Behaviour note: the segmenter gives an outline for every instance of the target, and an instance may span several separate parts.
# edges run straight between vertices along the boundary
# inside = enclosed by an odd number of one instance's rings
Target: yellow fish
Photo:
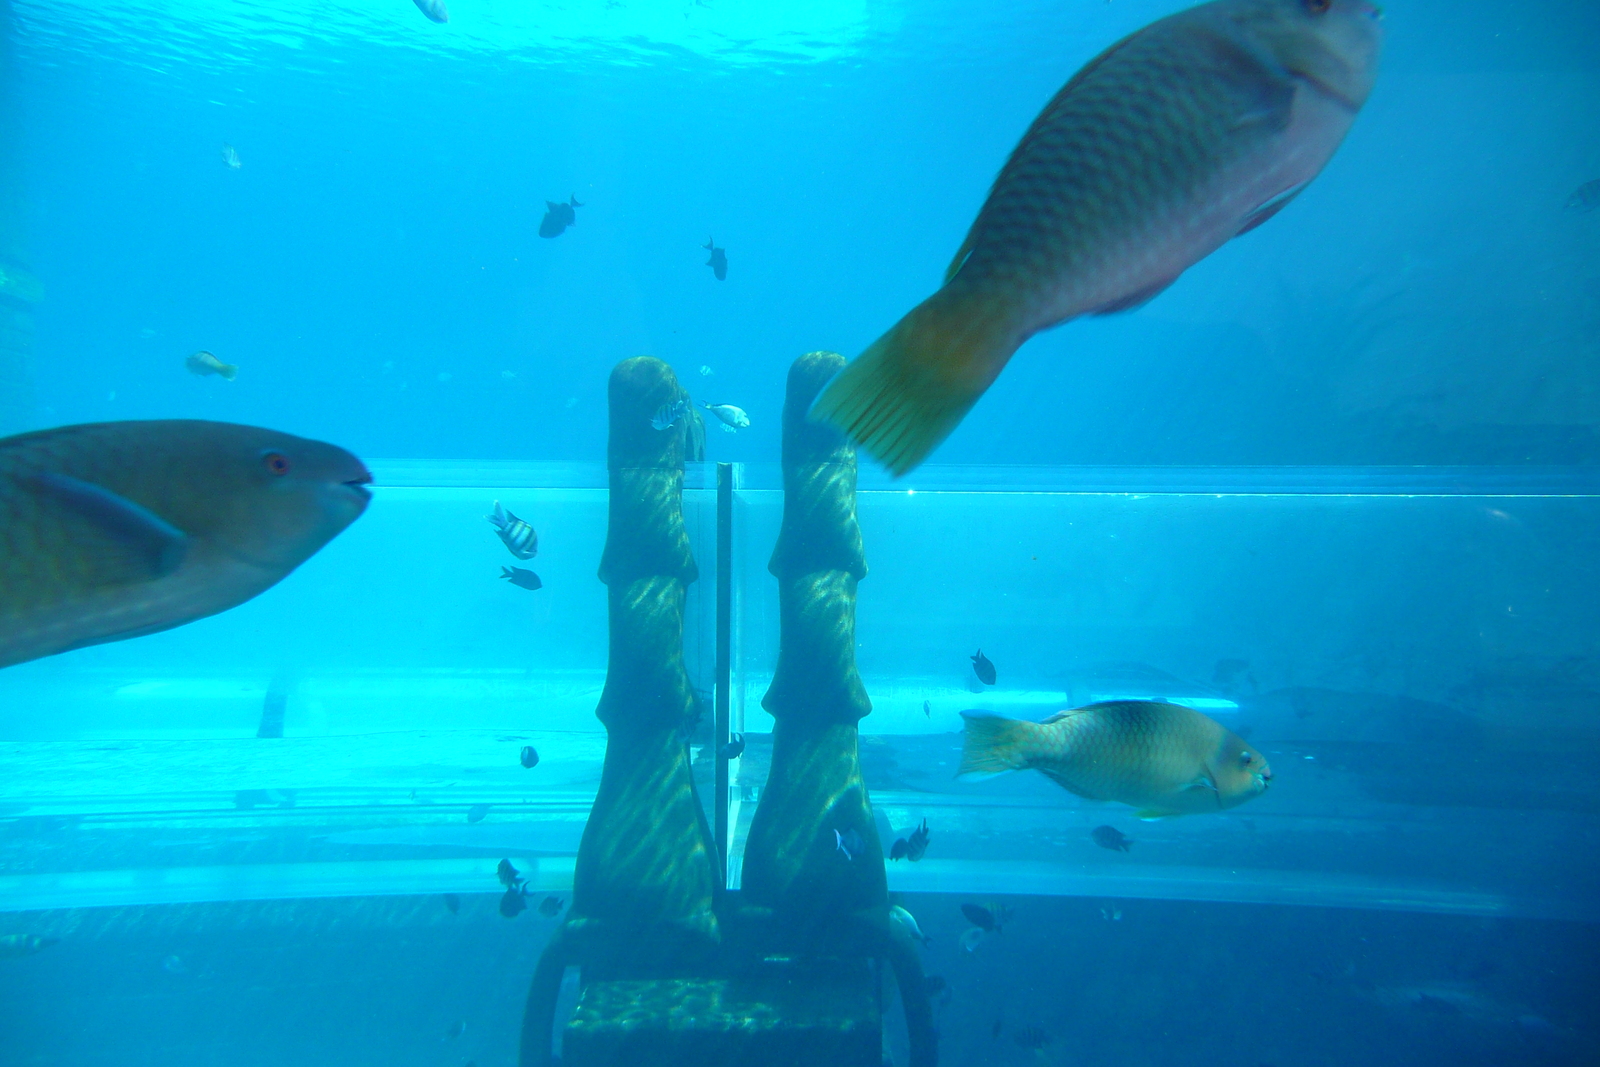
[[[1263,755],[1211,718],[1181,705],[1148,701],[1111,701],[1063,711],[1037,724],[974,712],[962,712],[966,728],[960,774],[1034,768],[1080,797],[1125,803],[1137,808],[1140,819],[1219,811],[1242,804],[1265,791],[1273,774]]]
[[[191,355],[185,361],[188,370],[198,376],[217,375],[228,381],[234,381],[237,375],[237,366],[223,362],[210,352],[201,350]]]
[[[899,476],[912,469],[953,430],[1029,336],[1075,317],[1130,311],[1155,297],[1191,265],[1272,217],[1321,171],[1341,142],[1372,88],[1381,41],[1377,8],[1366,0],[1215,0],[1158,21],[1109,48],[1075,75],[1038,116],[1007,161],[938,290],[871,346],[818,397],[812,416],[833,423]]]

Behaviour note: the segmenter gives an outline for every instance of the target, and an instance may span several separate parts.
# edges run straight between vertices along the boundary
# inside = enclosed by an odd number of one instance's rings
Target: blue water
[[[815,348],[856,355],[936,286],[1007,152],[1058,86],[1108,43],[1184,5],[1170,0],[456,0],[440,26],[406,0],[0,0],[8,37],[0,178],[17,220],[3,251],[42,283],[21,429],[103,420],[188,416],[260,424],[339,443],[370,461],[378,486],[369,513],[278,587],[220,617],[0,670],[0,930],[59,939],[34,955],[0,959],[0,1067],[513,1065],[529,976],[557,920],[496,915],[496,861],[511,856],[536,890],[570,899],[576,845],[598,785],[607,736],[593,713],[607,673],[607,590],[594,578],[606,534],[606,376],[622,358],[663,358],[697,398],[747,409],[750,429],[708,435],[708,460],[741,463],[734,542],[733,724],[750,742],[732,777],[733,873],[766,779],[774,720],[760,708],[778,652],[777,590],[765,568],[780,519],[779,419],[790,361]],[[1211,255],[1138,312],[1075,322],[1031,340],[928,465],[897,484],[863,458],[859,511],[869,571],[860,588],[856,657],[874,709],[862,723],[861,761],[884,846],[929,819],[929,858],[890,866],[889,885],[932,937],[923,960],[951,989],[936,1004],[941,1063],[965,1065],[1579,1065],[1600,1062],[1600,942],[1600,216],[1563,207],[1600,168],[1600,5],[1394,0],[1377,89],[1327,170],[1276,219]],[[1213,714],[1273,760],[1274,790],[1226,815],[1146,824],[1031,775],[954,781],[963,708],[1028,717],[1108,697],[1174,700]],[[702,579],[688,588],[685,660],[695,686],[713,687],[714,473],[689,470],[685,520]],[[498,499],[539,526],[539,593],[496,580],[511,560],[482,519]],[[1001,898],[1018,918],[966,954],[959,903]],[[183,360],[201,348],[241,368],[236,382],[190,375]],[[583,203],[561,237],[537,236],[546,202]],[[884,1002],[886,1058],[909,1062],[893,995]],[[1095,847],[1089,831],[1110,822],[1136,840],[1127,855]],[[1000,686],[985,691],[967,665],[980,646],[1000,667]],[[712,758],[697,734],[695,779],[709,804]],[[726,282],[706,267],[708,237],[728,252]]]

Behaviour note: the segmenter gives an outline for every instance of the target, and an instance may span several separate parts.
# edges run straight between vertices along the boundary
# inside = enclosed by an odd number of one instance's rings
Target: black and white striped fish
[[[498,536],[514,556],[521,560],[531,559],[537,554],[538,542],[537,533],[531,525],[503,508],[498,499],[494,506],[494,514],[485,517],[496,530]]]

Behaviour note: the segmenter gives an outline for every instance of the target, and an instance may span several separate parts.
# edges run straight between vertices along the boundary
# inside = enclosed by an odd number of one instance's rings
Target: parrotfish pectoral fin
[[[45,495],[122,543],[132,547],[148,568],[145,578],[160,578],[176,569],[183,561],[190,540],[186,534],[147,508],[101,486],[66,475],[47,472],[37,476],[35,483]]]
[[[1194,791],[1198,790],[1209,791],[1214,793],[1218,792],[1218,788],[1208,773],[1204,773],[1183,787],[1184,791]]]
[[[957,299],[943,289],[915,309],[845,369],[825,389],[812,407],[811,418],[831,422],[899,477],[914,469],[949,435],[1001,371],[1021,340],[1006,326],[1003,318],[978,299]]]
[[[1304,189],[1306,182],[1274,197],[1259,207],[1245,219],[1235,237],[1241,236],[1260,226],[1278,213]]]

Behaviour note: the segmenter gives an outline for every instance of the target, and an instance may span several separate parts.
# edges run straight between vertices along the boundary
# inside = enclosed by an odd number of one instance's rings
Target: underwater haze
[[[1314,180],[1250,201],[1225,242],[1029,338],[922,465],[903,477],[805,413],[841,359],[857,360],[940,287],[1013,150],[1068,80],[1113,44],[1191,6],[1184,0],[0,0],[0,1067],[755,1067],[1189,1067],[1583,1067],[1600,1061],[1600,6],[1592,0],[1391,0],[1370,97],[1340,103],[1350,129]],[[1043,169],[1075,166],[1084,144],[1142,143],[1111,119]],[[88,608],[82,588],[122,566],[128,601]],[[1058,247],[1084,237],[1036,204],[1019,215]],[[785,913],[775,886],[787,861],[817,912]],[[1290,11],[1378,14],[1361,0],[1274,0]],[[982,379],[956,360],[898,384]],[[202,589],[175,606],[144,593],[181,578]],[[1258,60],[1206,41],[1244,82]],[[1270,126],[1272,85],[1237,124]]]

